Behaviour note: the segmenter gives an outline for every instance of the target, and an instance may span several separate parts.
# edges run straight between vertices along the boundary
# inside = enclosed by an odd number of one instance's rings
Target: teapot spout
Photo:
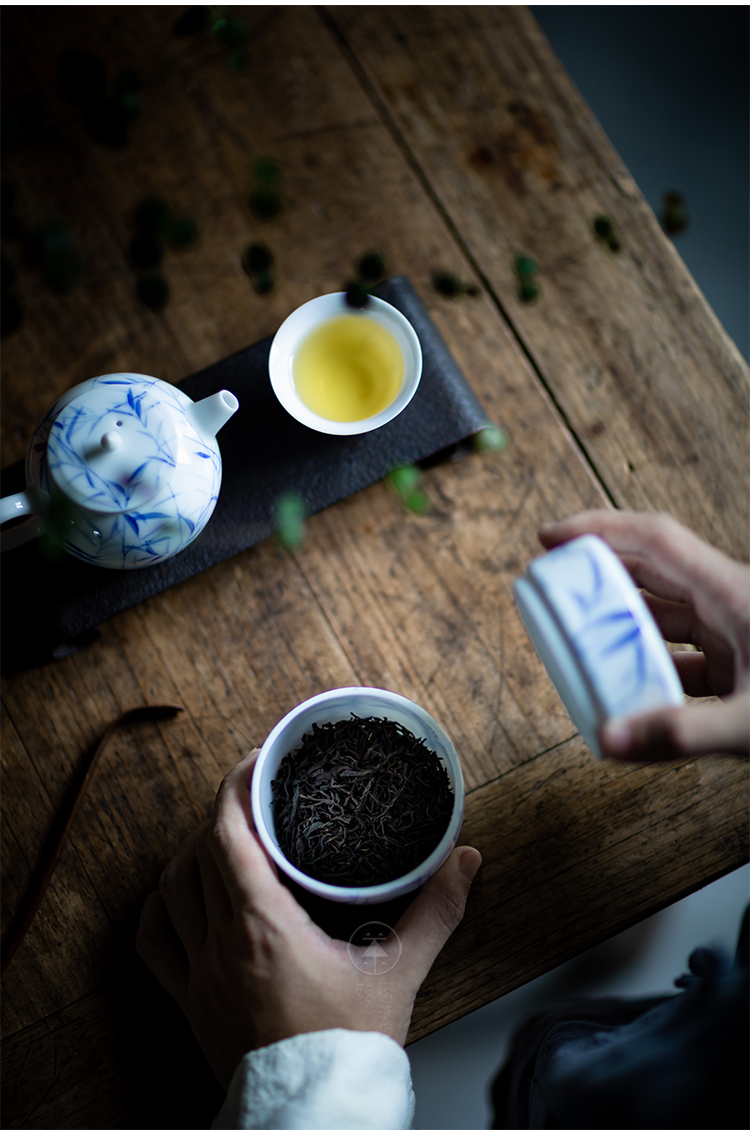
[[[189,407],[187,414],[192,424],[199,434],[206,438],[213,438],[222,427],[239,408],[239,403],[236,397],[226,389],[205,398]]]

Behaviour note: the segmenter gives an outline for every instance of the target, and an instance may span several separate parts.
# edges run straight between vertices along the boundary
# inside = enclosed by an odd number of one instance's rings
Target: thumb
[[[417,985],[421,984],[440,951],[463,918],[471,883],[482,863],[481,853],[472,847],[459,847],[454,850],[439,871],[424,884],[420,893],[398,922],[396,930],[403,946],[403,959]]]
[[[722,703],[664,709],[626,718],[620,718],[607,721],[601,730],[600,741],[604,758],[620,761],[645,762],[671,761],[710,754],[728,754],[747,759],[750,752],[750,701],[746,690],[726,698]]]

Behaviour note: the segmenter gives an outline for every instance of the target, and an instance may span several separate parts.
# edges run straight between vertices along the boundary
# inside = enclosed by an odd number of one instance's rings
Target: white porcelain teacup
[[[355,310],[346,304],[346,293],[339,292],[321,296],[302,305],[285,320],[274,337],[269,358],[269,370],[272,386],[281,405],[298,421],[314,430],[334,435],[356,435],[376,429],[395,418],[410,402],[418,387],[422,370],[422,352],[418,337],[410,322],[393,305],[370,295],[364,308]],[[403,363],[402,374],[396,385],[394,396],[377,412],[355,419],[334,419],[316,411],[301,397],[295,377],[295,366],[299,364],[301,348],[319,328],[343,316],[356,320],[366,320],[387,332],[392,339]]]

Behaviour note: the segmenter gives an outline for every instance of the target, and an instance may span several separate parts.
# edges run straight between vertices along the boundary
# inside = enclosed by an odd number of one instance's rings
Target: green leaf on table
[[[274,515],[277,536],[281,544],[288,550],[293,550],[301,546],[305,537],[305,529],[304,522],[307,510],[305,503],[301,496],[295,492],[286,492],[279,496],[275,502],[274,509]]]
[[[249,205],[252,212],[260,219],[270,219],[276,216],[281,210],[282,203],[280,195],[276,191],[264,188],[259,188],[250,193]]]
[[[430,507],[429,499],[422,486],[422,478],[420,470],[414,464],[398,466],[387,475],[387,482],[406,508],[416,514],[422,515],[429,511]]]
[[[212,34],[223,46],[229,49],[235,49],[242,46],[246,41],[249,34],[247,26],[244,21],[238,18],[222,16],[213,24]]]
[[[59,220],[53,220],[42,225],[30,234],[24,243],[24,258],[28,264],[41,270],[45,283],[58,294],[68,294],[74,287],[83,273],[83,261],[77,246],[76,239],[70,226]]]
[[[196,241],[198,236],[198,228],[197,223],[191,215],[186,213],[168,217],[163,227],[163,231],[168,244],[174,250],[181,250],[188,247]]]
[[[495,426],[488,426],[475,433],[473,439],[473,446],[475,450],[480,453],[490,453],[502,451],[507,446],[507,436],[502,430]]]

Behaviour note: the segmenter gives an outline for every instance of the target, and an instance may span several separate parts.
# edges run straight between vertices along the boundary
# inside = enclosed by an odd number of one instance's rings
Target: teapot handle
[[[26,491],[0,499],[0,524],[4,524],[9,521],[24,516],[28,516],[27,521],[8,530],[0,533],[0,551],[12,550],[38,536],[43,531],[43,525],[36,512],[31,494]]]

